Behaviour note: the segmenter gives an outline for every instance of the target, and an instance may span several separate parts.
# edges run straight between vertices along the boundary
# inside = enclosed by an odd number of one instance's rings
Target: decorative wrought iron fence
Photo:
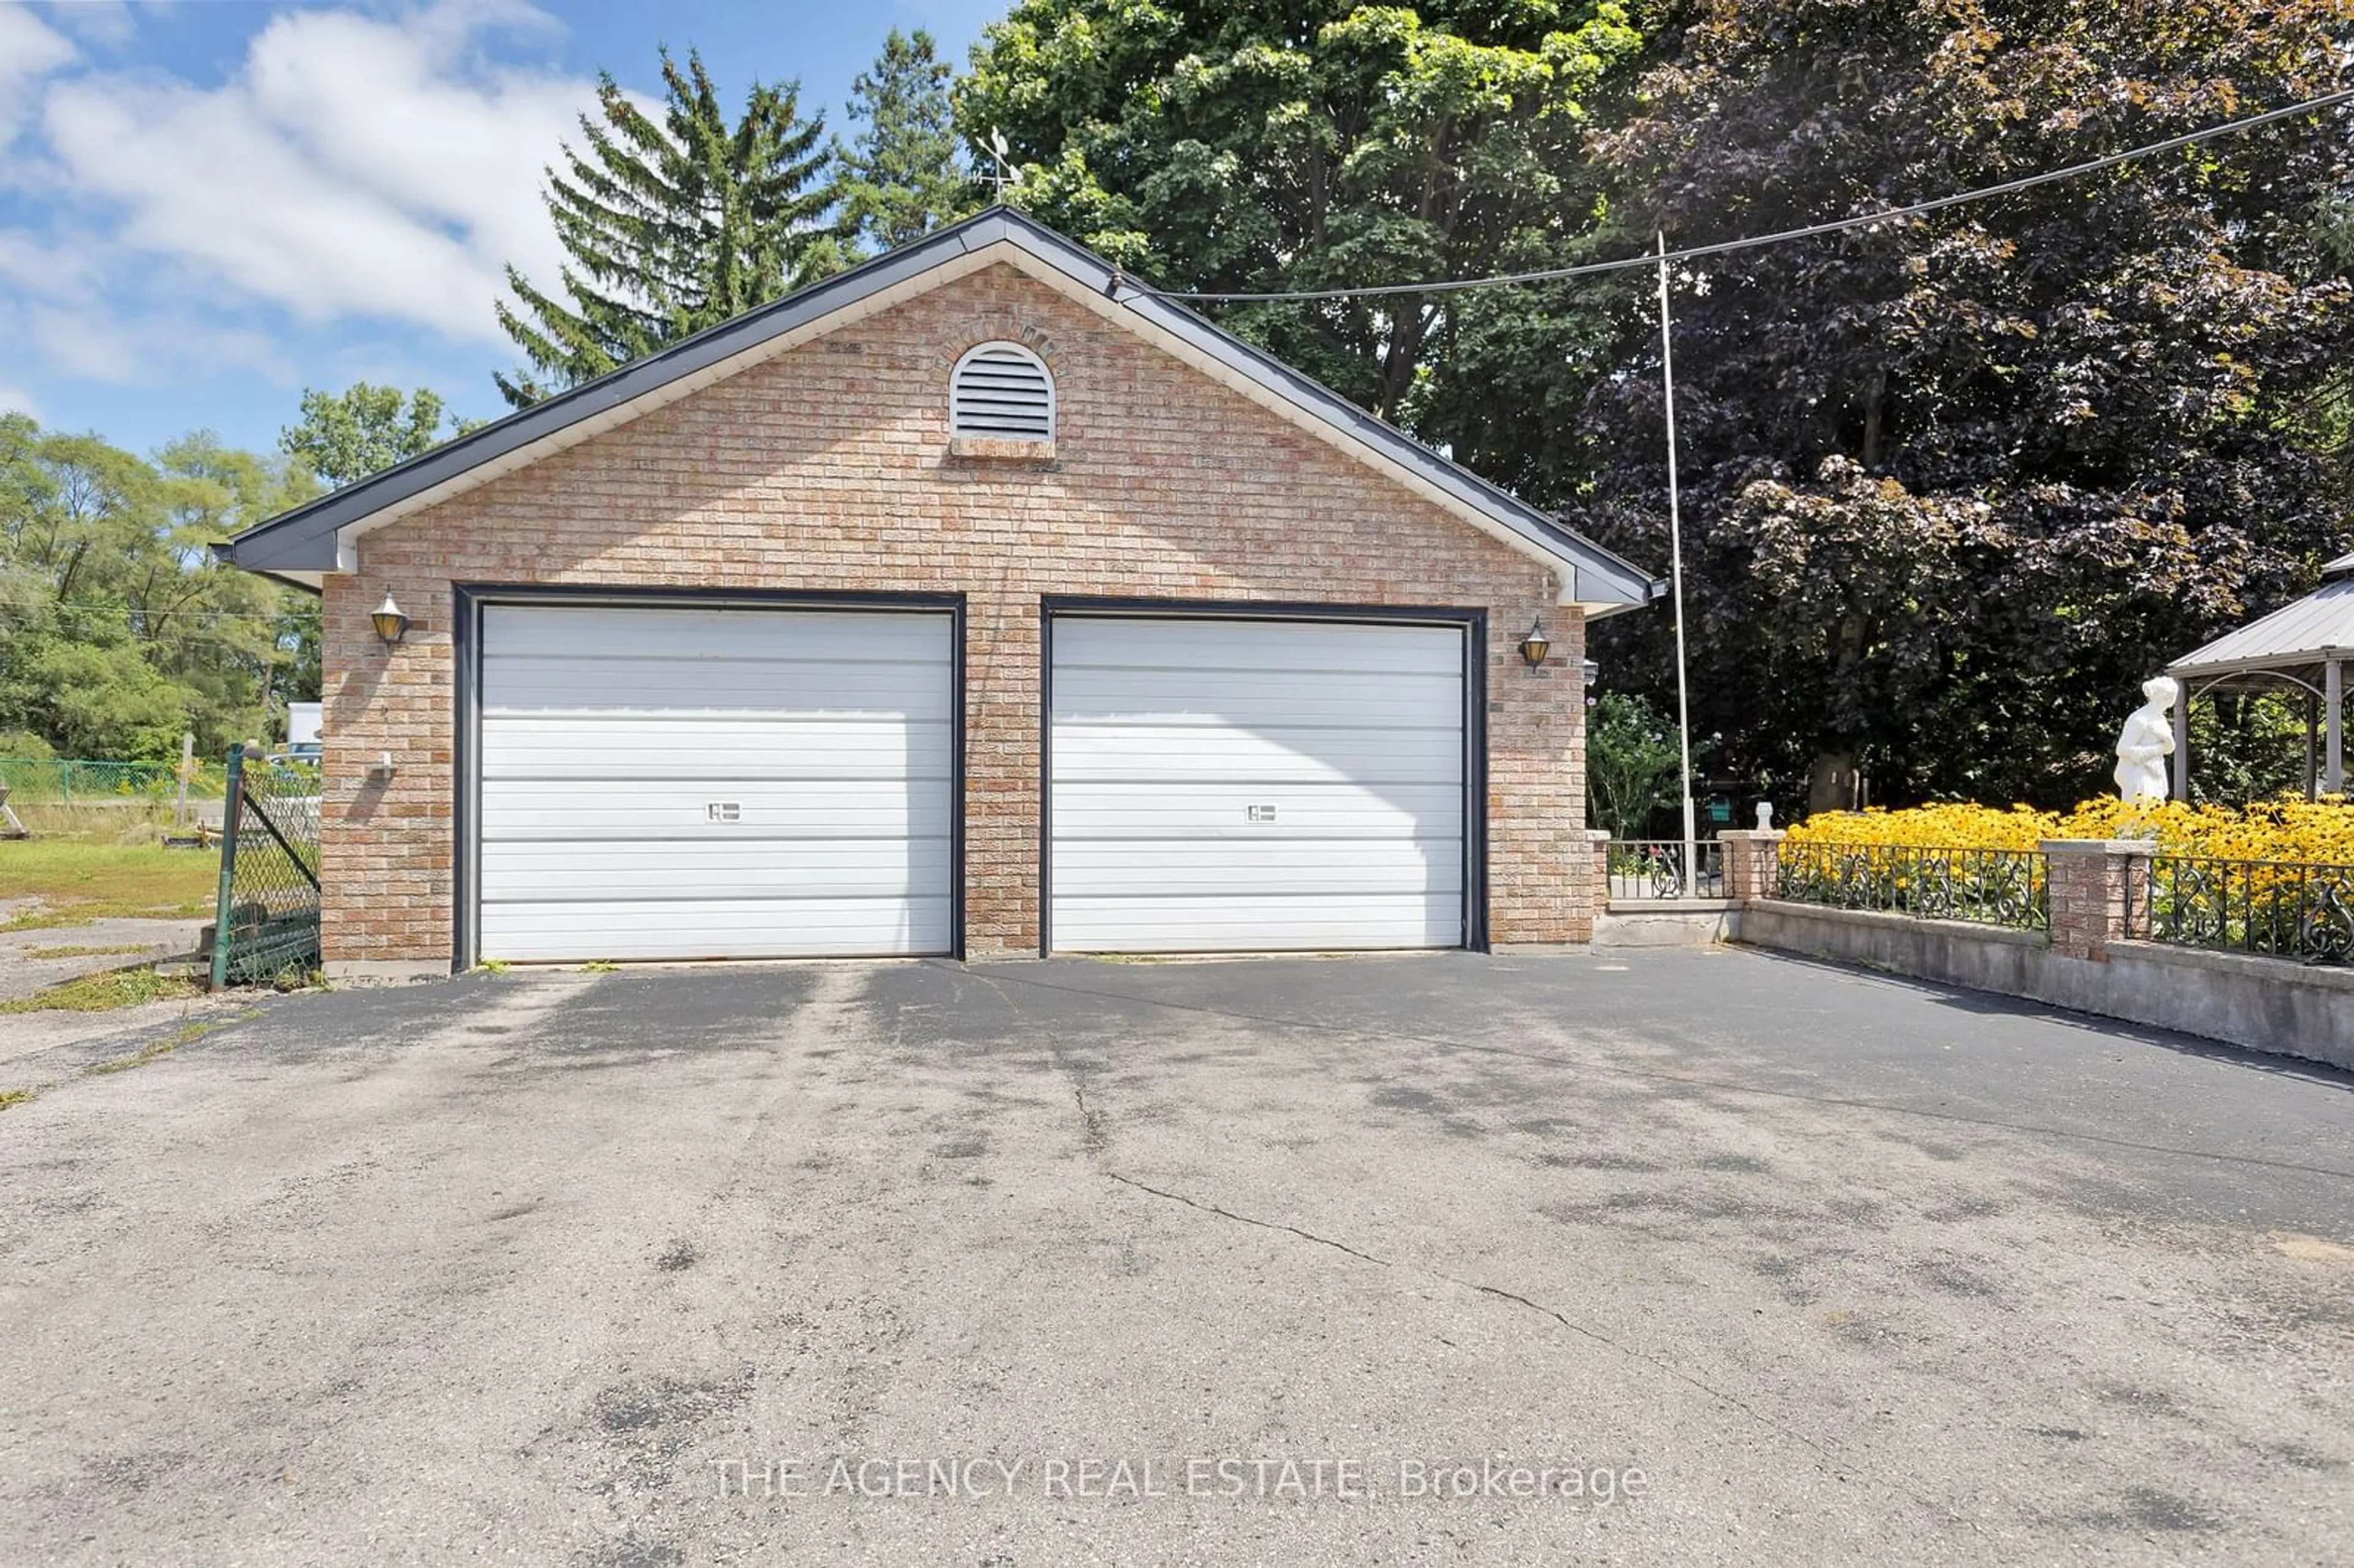
[[[2127,880],[2126,933],[2130,936],[2165,944],[2250,953],[2317,964],[2344,965],[2354,961],[2354,866],[2157,854],[2147,863],[2147,874]]]
[[[1697,854],[1695,875],[1685,875],[1686,843],[1679,840],[1628,841],[1613,839],[1606,845],[1607,895],[1611,901],[1713,898],[1724,896],[1722,845],[1713,839],[1697,841],[1691,847]]]
[[[1777,898],[1843,908],[1897,912],[1925,918],[1956,920],[2031,930],[2049,929],[2047,868],[2041,852],[1784,842],[1778,853]]]
[[[210,980],[214,987],[270,980],[316,969],[320,959],[319,771],[315,765],[271,762],[233,749],[228,755],[219,885]]]

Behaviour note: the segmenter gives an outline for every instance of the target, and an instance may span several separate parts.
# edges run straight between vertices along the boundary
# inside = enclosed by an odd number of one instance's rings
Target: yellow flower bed
[[[2112,797],[2090,800],[2065,813],[1964,804],[1819,814],[1790,828],[1787,842],[2032,851],[2045,839],[2155,838],[2168,853],[2354,866],[2354,801],[2336,797],[2314,803],[2296,798],[2234,809],[2211,804],[2126,802]]]

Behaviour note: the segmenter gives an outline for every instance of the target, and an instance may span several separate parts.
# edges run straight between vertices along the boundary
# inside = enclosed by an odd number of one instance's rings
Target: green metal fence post
[[[234,895],[234,870],[241,812],[243,751],[241,746],[231,746],[226,761],[227,792],[225,797],[218,888],[209,988],[217,991],[227,986],[231,951],[231,922]]]

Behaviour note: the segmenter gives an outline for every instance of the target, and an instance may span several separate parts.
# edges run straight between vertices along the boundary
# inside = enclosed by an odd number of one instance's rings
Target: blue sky
[[[553,283],[557,252],[538,200],[541,173],[591,99],[598,69],[649,98],[659,93],[656,47],[698,48],[732,100],[750,79],[801,79],[804,109],[823,107],[830,128],[849,133],[842,102],[891,26],[928,28],[955,64],[1006,0],[878,0],[858,6],[755,0],[400,0],[295,5],[249,0],[91,0],[57,5],[0,0],[0,406],[143,451],[200,427],[239,447],[271,448],[306,385],[338,389],[357,379],[434,387],[467,416],[504,412],[490,373],[516,362],[492,313],[504,261]]]

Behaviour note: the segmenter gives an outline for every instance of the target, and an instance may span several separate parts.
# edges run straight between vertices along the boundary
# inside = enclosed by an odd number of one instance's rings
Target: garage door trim
[[[950,736],[949,907],[950,959],[964,958],[966,595],[961,594],[683,588],[629,588],[461,583],[453,585],[451,628],[454,657],[452,860],[452,964],[461,971],[478,962],[481,863],[479,777],[482,673],[482,611],[495,605],[694,609],[726,609],[945,613],[949,618]]]
[[[1052,864],[1053,826],[1054,631],[1057,619],[1182,619],[1438,626],[1459,629],[1464,636],[1464,780],[1463,948],[1475,952],[1490,951],[1487,904],[1488,857],[1486,681],[1488,615],[1484,609],[1315,603],[1294,601],[1239,601],[1049,595],[1040,600],[1039,803],[1037,823],[1039,952],[1042,958],[1054,953]]]

